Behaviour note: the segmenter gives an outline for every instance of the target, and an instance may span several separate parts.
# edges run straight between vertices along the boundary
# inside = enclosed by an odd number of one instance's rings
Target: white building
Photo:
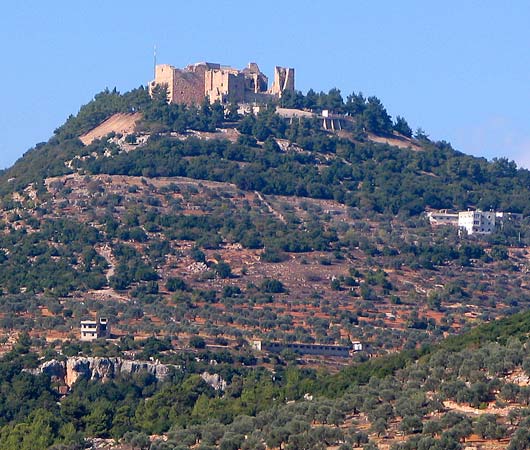
[[[519,213],[503,212],[497,212],[495,213],[497,221],[504,222],[509,222],[507,221],[519,223],[524,219],[523,214]]]
[[[477,210],[475,211],[464,211],[458,213],[458,228],[466,230],[468,235],[477,234],[489,234],[495,231],[496,221],[496,213],[492,211],[488,212]]]
[[[290,350],[302,354],[329,356],[350,357],[356,352],[364,350],[361,342],[357,341],[352,341],[350,346],[340,345],[316,344],[289,342],[275,342],[256,340],[250,342],[252,349],[259,351],[264,351],[276,353],[279,353],[285,350]]]
[[[454,212],[448,212],[446,209],[441,211],[431,211],[427,212],[427,216],[432,227],[433,226],[439,226],[443,225],[458,226],[459,214]]]
[[[363,350],[363,346],[361,342],[357,341],[352,341],[352,349],[355,353],[357,351],[361,351]]]
[[[81,321],[80,329],[81,333],[81,341],[92,341],[101,338],[106,337],[110,335],[110,327],[107,318],[100,318],[99,321],[95,320],[85,320]]]
[[[448,225],[457,227],[461,230],[466,230],[468,235],[477,234],[489,234],[493,232],[498,228],[502,230],[504,225],[509,222],[518,226],[524,219],[523,214],[498,211],[493,211],[485,212],[480,210],[472,211],[450,212],[446,210],[429,211],[425,213],[429,221],[431,226],[435,226]]]

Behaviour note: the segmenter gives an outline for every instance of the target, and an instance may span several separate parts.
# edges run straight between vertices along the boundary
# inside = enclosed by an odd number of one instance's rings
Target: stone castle
[[[149,85],[150,91],[158,85],[166,85],[168,92],[169,103],[200,104],[207,96],[212,104],[217,101],[224,103],[232,102],[237,103],[263,103],[274,98],[280,98],[285,91],[294,91],[294,68],[275,67],[273,84],[271,88],[268,87],[268,78],[260,70],[256,63],[249,63],[245,69],[241,70],[215,63],[200,62],[181,69],[166,64],[156,65],[155,70],[155,78]]]

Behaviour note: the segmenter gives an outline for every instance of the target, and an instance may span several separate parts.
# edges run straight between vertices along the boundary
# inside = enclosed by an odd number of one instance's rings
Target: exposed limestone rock
[[[81,378],[90,379],[92,374],[90,368],[90,362],[87,360],[90,358],[69,358],[66,362],[66,367],[65,384],[71,387],[77,380]]]
[[[47,375],[54,381],[64,380],[66,372],[65,371],[65,363],[60,361],[53,359],[44,363],[43,363],[39,371],[40,372]]]
[[[128,374],[133,374],[146,372],[154,376],[157,380],[162,381],[167,378],[170,372],[170,367],[179,368],[178,366],[173,366],[161,364],[157,362],[126,360],[115,357],[70,357],[64,362],[53,360],[44,363],[34,372],[47,374],[55,381],[61,381],[70,387],[80,379],[107,381],[114,378],[121,373]]]
[[[214,389],[218,391],[225,391],[227,386],[227,384],[225,380],[218,374],[209,374],[208,372],[204,372],[201,374],[201,378]]]
[[[176,366],[170,366],[162,364],[155,362],[155,363],[143,361],[125,360],[121,360],[120,372],[129,373],[133,374],[144,371],[154,376],[159,380],[163,380],[169,375],[170,367],[174,367],[179,368]]]
[[[513,377],[512,382],[519,385],[520,386],[526,386],[530,385],[530,376],[527,375],[523,373]]]

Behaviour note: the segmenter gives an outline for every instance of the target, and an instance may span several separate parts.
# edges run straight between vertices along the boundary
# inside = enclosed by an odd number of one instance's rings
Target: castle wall
[[[155,69],[155,80],[150,83],[149,87],[151,91],[156,85],[165,84],[168,88],[168,98],[171,103],[200,104],[207,95],[212,103],[216,101],[224,102],[261,102],[266,101],[272,97],[280,97],[285,90],[294,90],[294,69],[276,67],[274,83],[270,91],[268,91],[268,80],[255,63],[251,63],[242,71],[228,67],[222,67],[218,64],[208,63],[196,63],[181,70],[169,65],[157,65]]]
[[[211,103],[218,101],[223,102],[229,88],[229,73],[221,70],[210,70],[205,73],[205,94],[209,99]]]
[[[241,71],[245,77],[245,87],[246,91],[256,93],[263,93],[267,92],[268,88],[268,78],[260,71],[259,66],[255,63],[249,63],[247,67]]]
[[[204,75],[199,72],[194,73],[176,69],[173,81],[172,94],[170,98],[170,103],[183,103],[189,105],[195,104],[196,105],[201,104],[205,97],[204,88]]]
[[[245,100],[245,93],[246,89],[245,80],[245,76],[237,71],[230,69],[221,69],[219,70],[210,70],[205,73],[205,93],[209,98],[211,103],[218,101],[222,103],[227,102],[241,102]]]
[[[167,85],[168,93],[168,100],[172,103],[183,103],[188,105],[199,104],[203,101],[205,96],[204,91],[204,75],[208,68],[207,64],[199,64],[182,69],[178,69],[170,65],[165,64],[161,65],[157,65],[155,71],[155,80],[150,83],[150,91],[157,85]]]
[[[243,102],[245,99],[245,93],[246,89],[245,80],[245,75],[241,74],[234,75],[229,76],[229,88],[226,99],[231,102]]]

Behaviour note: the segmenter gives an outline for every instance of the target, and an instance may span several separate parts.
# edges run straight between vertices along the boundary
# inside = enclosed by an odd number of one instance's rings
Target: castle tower
[[[164,85],[167,87],[168,99],[169,103],[174,101],[175,68],[173,66],[166,64],[162,64],[158,65],[155,65],[155,78],[149,85],[149,92],[151,96],[154,88],[158,85]]]
[[[164,64],[156,65],[155,70],[155,79],[150,83],[149,88],[150,94],[156,85],[163,85],[167,86],[168,96],[169,103],[178,103],[190,105],[198,105],[204,100],[205,94],[205,73],[210,70],[219,68],[219,64],[203,63],[198,63],[193,65],[188,66],[183,69],[178,69],[170,65]]]
[[[276,66],[274,73],[274,81],[271,90],[271,94],[281,98],[283,92],[288,91],[294,92],[295,88],[294,81],[294,68],[287,68]]]

